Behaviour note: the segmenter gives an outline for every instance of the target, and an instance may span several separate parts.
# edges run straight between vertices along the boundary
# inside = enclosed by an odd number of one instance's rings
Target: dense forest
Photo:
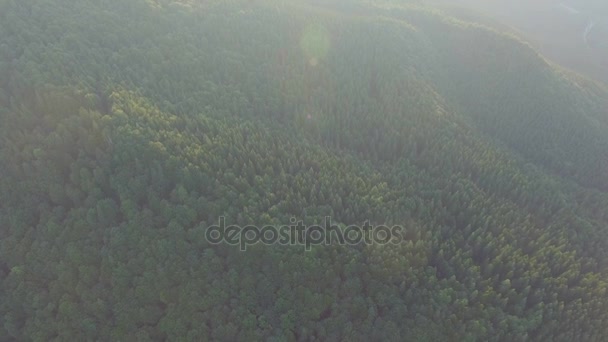
[[[151,340],[238,341],[605,341],[608,337],[608,91],[605,85],[557,67],[520,37],[445,14],[414,1],[130,0],[0,0],[0,341],[146,341]],[[302,246],[254,245],[243,251],[231,245],[209,243],[205,231],[221,217],[236,225],[284,225],[295,219],[316,225],[329,216],[341,227],[368,222],[406,227],[407,233],[401,244],[319,245],[307,252]]]

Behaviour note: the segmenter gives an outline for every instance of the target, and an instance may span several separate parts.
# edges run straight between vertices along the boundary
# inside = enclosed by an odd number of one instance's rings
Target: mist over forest
[[[608,340],[608,141],[607,4],[599,1],[518,1],[215,0],[0,0],[0,341],[604,341]]]
[[[467,19],[481,22],[491,25],[507,25],[500,28],[514,31],[521,35],[548,58],[565,67],[607,84],[608,82],[608,3],[604,1],[590,0],[580,0],[506,1],[464,0],[448,1],[438,0],[433,2],[441,5],[444,10]]]

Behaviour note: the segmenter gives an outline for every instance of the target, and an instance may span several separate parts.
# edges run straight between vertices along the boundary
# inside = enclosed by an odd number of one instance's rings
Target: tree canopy
[[[602,341],[608,334],[608,96],[604,86],[563,71],[547,61],[523,40],[491,28],[459,20],[416,4],[350,2],[87,0],[0,0],[0,277],[0,336],[18,340],[255,340],[288,341],[336,340],[487,341]],[[206,242],[205,230],[222,216],[235,225],[283,225],[293,218],[317,225],[328,215],[340,226],[369,222],[406,227],[402,244],[350,246],[337,244],[313,247],[252,245],[245,253],[232,246]]]

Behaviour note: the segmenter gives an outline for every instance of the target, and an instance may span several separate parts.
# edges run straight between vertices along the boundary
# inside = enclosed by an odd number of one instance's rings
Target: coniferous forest
[[[606,341],[608,337],[608,91],[606,86],[554,65],[520,37],[494,27],[463,21],[415,1],[147,0],[0,0],[0,341]],[[255,244],[246,249],[208,242],[205,231],[221,217],[235,225],[286,225],[294,218],[312,226],[330,218],[341,227],[368,223],[403,226],[407,230],[400,244],[320,245],[311,247]]]

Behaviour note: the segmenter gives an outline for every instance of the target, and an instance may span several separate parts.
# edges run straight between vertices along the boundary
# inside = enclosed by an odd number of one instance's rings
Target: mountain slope
[[[221,340],[509,340],[600,341],[606,335],[608,274],[606,140],[605,91],[564,75],[523,42],[498,32],[416,7],[268,2],[81,1],[41,0],[26,3],[8,0],[0,3],[1,97],[0,202],[0,313],[3,318],[0,335],[17,339],[102,340],[168,339]],[[291,218],[318,225],[328,216],[341,227],[369,222],[406,227],[401,244],[313,246],[307,253],[303,246],[253,245],[244,253],[238,247],[205,241],[205,230],[222,216],[232,225],[287,225]]]

